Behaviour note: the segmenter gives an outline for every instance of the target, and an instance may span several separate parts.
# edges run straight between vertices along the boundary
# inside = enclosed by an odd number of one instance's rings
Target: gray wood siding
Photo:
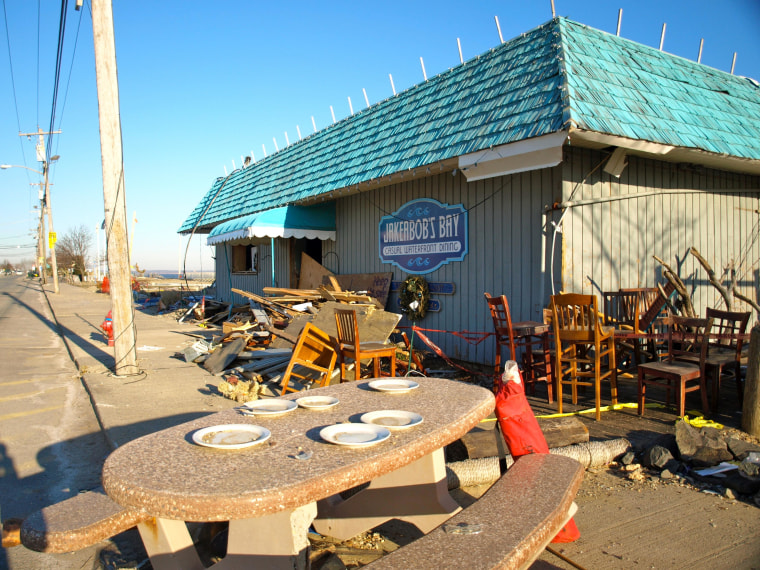
[[[717,290],[710,285],[706,271],[688,251],[695,246],[719,275],[733,262],[736,268],[740,291],[751,298],[758,299],[758,261],[760,254],[758,239],[758,198],[760,191],[760,179],[756,177],[633,157],[628,157],[628,165],[619,180],[603,172],[600,166],[607,157],[605,153],[567,147],[564,165],[563,199],[573,201],[633,196],[629,199],[577,206],[568,209],[562,224],[562,249],[554,254],[560,258],[561,273],[555,268],[555,286],[557,290],[595,294],[624,287],[654,286],[658,282],[664,282],[661,265],[652,258],[658,256],[676,270],[691,292],[695,308],[701,316],[707,307],[726,308]],[[734,310],[752,310],[745,304],[737,301]],[[551,218],[557,222],[562,213],[555,210]]]
[[[514,321],[541,319],[541,310],[548,300],[549,290],[548,283],[543,289],[545,299],[541,299],[543,273],[541,269],[542,213],[544,207],[560,197],[560,167],[467,183],[462,174],[447,172],[427,177],[411,179],[339,200],[337,206],[337,236],[334,256],[326,256],[325,265],[335,272],[335,256],[341,273],[393,272],[393,281],[403,281],[408,275],[398,267],[380,262],[378,227],[381,218],[397,210],[408,201],[420,198],[432,198],[446,204],[463,204],[468,211],[468,254],[462,262],[451,262],[424,276],[428,282],[453,282],[456,294],[435,296],[441,303],[441,312],[430,312],[417,326],[448,332],[425,332],[451,358],[484,363],[493,361],[494,343],[491,337],[476,345],[450,333],[463,331],[492,332],[493,326],[483,294],[486,290],[493,295],[507,294]],[[387,311],[400,312],[395,293],[389,297]],[[410,326],[405,317],[399,326]]]
[[[760,178],[633,157],[618,180],[602,171],[606,153],[567,147],[562,166],[468,183],[461,173],[444,172],[423,177],[410,175],[373,190],[338,198],[336,205],[337,241],[322,241],[323,265],[337,274],[392,272],[394,281],[403,281],[408,275],[398,267],[380,262],[378,228],[380,220],[413,199],[432,198],[446,204],[462,204],[468,211],[468,254],[462,262],[451,262],[424,276],[430,282],[453,282],[456,294],[435,296],[441,302],[441,312],[430,312],[418,325],[431,331],[426,333],[448,356],[470,362],[492,363],[495,345],[491,337],[479,343],[469,342],[454,334],[469,331],[484,333],[494,330],[482,293],[507,294],[513,320],[540,320],[552,293],[550,270],[553,262],[555,290],[598,294],[623,287],[651,286],[663,281],[661,267],[651,256],[656,253],[675,268],[694,293],[694,304],[701,315],[707,306],[720,307],[722,302],[701,266],[687,251],[695,245],[719,274],[732,260],[735,264],[741,292],[758,299],[760,246],[759,204]],[[259,275],[228,274],[222,246],[217,247],[217,295],[227,302],[230,286],[258,293],[271,283],[271,247],[261,244]],[[289,241],[275,240],[276,286],[289,287]],[[600,201],[563,210],[543,211],[554,202],[596,199]],[[386,310],[400,312],[396,294],[390,295]],[[563,219],[552,250],[553,225]],[[736,310],[749,310],[743,303],[737,303]],[[410,326],[405,317],[399,325]]]

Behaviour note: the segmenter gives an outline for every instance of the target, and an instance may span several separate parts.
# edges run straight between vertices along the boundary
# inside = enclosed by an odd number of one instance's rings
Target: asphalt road
[[[99,485],[102,464],[109,450],[76,369],[62,340],[45,297],[38,286],[26,277],[0,277],[0,518],[25,517],[39,509]],[[0,550],[0,569],[90,568],[99,567],[98,556],[95,548],[73,554],[59,555],[41,555],[20,547]]]

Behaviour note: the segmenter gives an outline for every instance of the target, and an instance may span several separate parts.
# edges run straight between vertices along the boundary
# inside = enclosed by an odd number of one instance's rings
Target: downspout
[[[274,238],[270,238],[271,255],[270,256],[271,260],[272,282],[272,287],[276,287],[275,276],[275,249]]]

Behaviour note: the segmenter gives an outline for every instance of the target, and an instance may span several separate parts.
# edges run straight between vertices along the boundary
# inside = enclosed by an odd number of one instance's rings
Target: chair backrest
[[[486,291],[484,295],[486,299],[493,322],[496,333],[499,337],[508,338],[513,341],[513,333],[511,316],[507,299],[505,295],[493,297]]]
[[[484,295],[486,299],[493,322],[497,341],[497,350],[499,344],[509,343],[510,351],[512,360],[516,360],[516,354],[511,316],[507,299],[505,295],[493,297],[486,291]]]
[[[337,332],[337,337],[340,344],[358,345],[359,341],[358,324],[355,310],[351,309],[335,309],[335,313]]]
[[[555,330],[556,343],[562,341],[566,342],[589,343],[595,342],[600,337],[600,321],[598,307],[598,301],[595,295],[569,294],[551,295],[552,325]]]
[[[639,317],[639,332],[646,331],[653,323],[667,303],[668,298],[674,293],[675,287],[672,283],[668,281],[663,288],[665,295],[664,297],[658,288],[654,288],[657,292],[647,292],[643,299],[646,309]]]
[[[751,315],[750,312],[740,312],[728,311],[706,308],[706,318],[713,318],[714,333],[718,335],[715,341],[711,340],[710,345],[717,347],[735,349],[739,355],[742,348],[743,340],[739,335],[745,334],[748,322]]]
[[[641,313],[641,291],[621,290],[612,292],[602,292],[604,319],[604,324],[608,326],[612,326],[616,328],[627,328],[638,332],[638,327],[639,317]]]
[[[668,319],[668,351],[667,360],[672,361],[681,358],[693,362],[698,355],[700,368],[704,369],[705,361],[707,356],[709,335],[711,331],[713,320],[709,318],[695,318],[672,315]]]

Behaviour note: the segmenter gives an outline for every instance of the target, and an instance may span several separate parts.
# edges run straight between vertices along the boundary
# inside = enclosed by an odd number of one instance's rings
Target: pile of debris
[[[641,481],[651,477],[649,473],[664,481],[682,482],[705,492],[716,493],[732,499],[743,498],[760,506],[760,445],[743,432],[729,428],[721,429],[710,427],[695,428],[684,420],[678,420],[674,436],[664,436],[659,442],[646,448],[639,453],[629,452],[620,459],[621,469],[626,471],[629,479]]]
[[[299,336],[306,323],[310,323],[334,339],[338,336],[334,309],[350,307],[356,312],[361,342],[390,342],[401,318],[400,314],[384,311],[383,302],[365,292],[342,291],[336,280],[330,288],[323,286],[313,289],[300,289],[264,288],[266,297],[238,289],[232,289],[233,293],[249,299],[249,304],[236,307],[227,306],[220,309],[218,303],[202,300],[200,304],[201,314],[193,313],[199,325],[221,327],[221,334],[214,334],[210,340],[204,336],[182,352],[186,361],[200,364],[213,375],[220,376],[219,391],[226,397],[243,403],[265,396],[278,396],[283,375],[290,361]],[[396,334],[393,340],[397,341],[397,374],[407,373],[410,362],[409,346],[404,336]],[[422,369],[424,354],[415,348],[410,369]],[[339,369],[337,365],[331,376],[331,383],[339,381]],[[200,307],[193,306],[181,320],[185,319]],[[311,386],[308,378],[298,388],[307,389]]]

